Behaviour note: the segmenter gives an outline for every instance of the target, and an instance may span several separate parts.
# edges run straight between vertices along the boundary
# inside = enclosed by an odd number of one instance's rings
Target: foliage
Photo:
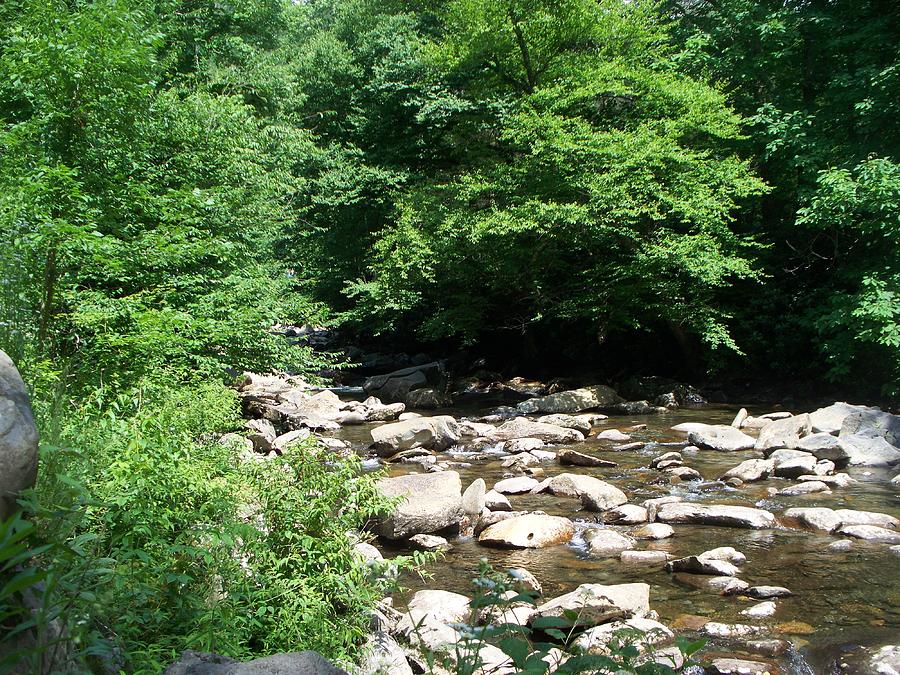
[[[693,665],[690,657],[704,646],[705,641],[693,642],[680,638],[675,642],[684,662],[677,666],[669,656],[661,654],[654,660],[659,636],[634,629],[624,628],[614,633],[603,649],[580,650],[574,642],[580,632],[580,611],[568,610],[563,617],[540,616],[526,625],[505,621],[512,607],[537,604],[537,593],[523,589],[514,571],[497,572],[483,559],[479,565],[478,576],[472,581],[476,593],[470,603],[472,614],[468,623],[454,626],[463,636],[451,655],[427,654],[430,666],[440,659],[444,668],[461,675],[472,675],[486,671],[483,650],[493,644],[508,657],[514,673],[521,675],[541,675],[545,673],[634,673],[638,675],[662,675],[678,673],[683,667]]]

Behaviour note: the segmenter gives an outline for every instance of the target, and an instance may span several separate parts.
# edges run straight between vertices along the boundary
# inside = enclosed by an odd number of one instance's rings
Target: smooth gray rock
[[[840,437],[860,435],[875,438],[882,438],[890,445],[896,447],[900,446],[900,416],[870,409],[851,413],[844,419],[840,432]]]
[[[707,558],[702,556],[690,556],[669,562],[666,566],[667,571],[674,572],[684,572],[714,576],[723,576],[734,577],[738,575],[740,571],[735,565],[728,561],[711,558]]]
[[[632,534],[635,538],[642,539],[657,540],[669,538],[674,536],[674,529],[669,525],[662,523],[653,522],[642,526],[634,530]]]
[[[494,490],[487,491],[484,497],[485,507],[491,511],[512,511],[511,504],[506,496]]]
[[[757,599],[766,599],[780,597],[787,597],[794,594],[788,589],[784,587],[772,586],[751,586],[742,592],[743,595]]]
[[[524,476],[502,479],[493,486],[493,491],[503,494],[521,494],[529,492],[538,485],[538,481],[530,477]]]
[[[815,493],[830,493],[831,491],[828,485],[820,481],[808,481],[781,489],[776,493],[781,496],[796,496]]]
[[[347,671],[337,668],[316,652],[310,651],[278,654],[242,663],[221,655],[191,651],[182,652],[181,657],[164,671],[164,675],[347,675]]]
[[[608,585],[586,583],[581,585],[573,591],[553,599],[539,606],[533,616],[532,621],[538,617],[562,617],[570,611],[574,611],[578,615],[577,626],[595,626],[614,620],[636,617],[643,618],[649,613],[649,584],[639,583]]]
[[[413,671],[407,660],[403,649],[392,636],[384,632],[378,632],[371,635],[362,650],[363,656],[361,660],[360,675],[367,674],[390,675],[413,675]]]
[[[839,445],[848,459],[848,464],[856,466],[892,466],[900,463],[900,450],[886,441],[884,437],[862,433],[846,434],[843,431],[839,437]]]
[[[733,427],[724,425],[706,425],[706,428],[688,432],[688,439],[690,443],[702,448],[724,452],[730,452],[753,449],[756,443],[755,439]]]
[[[38,433],[34,423],[26,387],[17,369],[5,352],[0,351],[0,521],[5,520],[17,509],[16,500],[18,493],[33,486],[36,480],[38,465]]]
[[[795,448],[811,453],[819,459],[827,459],[839,464],[846,462],[849,458],[846,452],[841,446],[839,439],[834,435],[826,433],[815,433],[801,439]]]
[[[761,429],[755,445],[756,450],[764,452],[780,448],[795,448],[799,444],[800,438],[810,433],[811,429],[809,414],[803,414],[773,421]]]
[[[580,498],[587,509],[598,511],[604,511],[626,503],[628,499],[624,492],[612,485],[594,477],[580,474],[564,473],[548,479],[547,488],[554,496]]]
[[[737,478],[744,482],[753,482],[765,479],[772,473],[775,467],[775,463],[773,460],[755,459],[750,459],[743,462],[729,470],[720,479]]]
[[[575,530],[573,523],[567,518],[553,516],[533,514],[527,514],[506,519],[491,525],[481,532],[478,539],[479,543],[489,546],[508,548],[520,548],[525,549],[546,547],[566,543],[574,536]]]
[[[863,412],[876,409],[863,406],[850,404],[843,402],[837,402],[829,406],[816,410],[810,414],[811,429],[814,434],[822,433],[831,434],[836,434],[840,432],[844,421],[850,414],[858,412]]]
[[[648,513],[646,508],[632,504],[623,504],[607,511],[603,512],[603,522],[608,524],[625,525],[634,525],[648,522]]]
[[[771,528],[777,524],[773,513],[760,509],[740,506],[685,503],[662,504],[657,511],[657,520],[666,523],[676,523],[712,525],[717,525],[758,529]]]
[[[459,442],[462,437],[461,429],[455,419],[449,416],[436,416],[434,417],[421,417],[374,427],[370,432],[373,440],[372,447],[379,456],[390,456],[399,451],[417,447],[439,450],[444,450]]]
[[[464,512],[470,516],[477,516],[485,507],[486,484],[483,478],[476,478],[462,494],[462,507]]]
[[[590,433],[592,426],[591,422],[584,416],[576,416],[559,413],[539,417],[537,421],[541,423],[554,425],[565,428],[577,430],[586,436]]]
[[[775,476],[785,478],[796,478],[802,475],[810,474],[815,472],[817,461],[813,455],[804,453],[804,456],[800,456],[786,459],[782,461],[776,461],[774,472]]]
[[[634,546],[635,542],[634,540],[614,530],[608,529],[592,528],[588,528],[581,534],[587,545],[588,552],[593,555],[606,557],[617,556],[623,551],[630,549]]]
[[[900,544],[900,532],[882,527],[871,525],[843,525],[837,530],[837,534],[870,541],[878,541],[893,544]]]
[[[556,455],[560,464],[587,467],[616,467],[617,463],[573,450],[569,448],[564,448]]]
[[[379,520],[374,529],[377,534],[388,539],[404,539],[416,534],[429,534],[457,524],[462,520],[463,514],[460,475],[454,471],[443,471],[438,473],[413,474],[391,478],[380,478],[377,483],[378,490],[385,496],[403,498],[393,511]]]
[[[529,438],[535,438],[548,443],[561,444],[584,441],[584,435],[578,431],[557,426],[533,421],[523,417],[518,417],[505,422],[494,430],[488,437],[493,441],[510,441],[514,439]]]

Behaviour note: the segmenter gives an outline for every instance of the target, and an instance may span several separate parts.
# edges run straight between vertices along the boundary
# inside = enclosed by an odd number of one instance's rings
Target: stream
[[[429,568],[430,578],[408,575],[401,580],[404,590],[394,596],[394,604],[401,608],[414,591],[430,587],[471,595],[471,580],[476,576],[479,560],[485,558],[496,568],[525,567],[541,582],[545,599],[569,592],[582,583],[614,584],[641,581],[651,585],[651,605],[663,623],[676,629],[685,623],[684,615],[697,615],[721,622],[766,626],[763,636],[789,640],[794,647],[777,659],[780,673],[824,673],[857,672],[852,665],[868,645],[875,647],[900,641],[900,559],[883,543],[854,540],[848,551],[838,552],[827,547],[839,537],[790,528],[760,530],[694,525],[675,525],[675,537],[657,541],[640,541],[636,548],[664,550],[679,558],[720,546],[732,546],[748,556],[740,577],[751,584],[786,586],[794,595],[777,601],[776,615],[767,619],[750,619],[739,612],[758,602],[741,596],[722,596],[691,584],[695,575],[669,574],[660,566],[626,565],[617,558],[591,558],[578,535],[568,544],[541,549],[522,550],[487,548],[470,536],[451,539],[451,549]],[[648,467],[651,458],[686,445],[686,434],[670,430],[683,421],[729,425],[740,405],[675,410],[665,414],[611,417],[595,428],[591,438],[571,448],[618,462],[617,468],[590,468],[563,466],[554,460],[541,465],[547,477],[565,472],[587,474],[609,482],[624,491],[633,505],[652,497],[678,495],[689,501],[755,506],[780,514],[789,507],[825,507],[874,511],[900,516],[900,499],[890,480],[896,471],[866,467],[844,468],[857,482],[829,493],[771,497],[767,488],[783,488],[793,481],[773,478],[733,488],[714,480],[743,460],[760,456],[754,451],[724,453],[704,450],[684,456],[686,465],[699,471],[706,481],[670,484],[666,475]],[[582,512],[580,501],[543,494],[508,495],[514,510],[537,510],[574,519],[577,528],[603,522],[598,513]],[[477,478],[483,478],[489,488],[500,479],[514,475],[500,465],[503,458],[469,459],[466,452],[439,453],[438,458],[460,473],[464,488]],[[646,444],[641,450],[611,451],[615,443],[593,439],[598,430],[647,425],[629,435]],[[335,433],[363,456],[371,440],[370,425],[348,426]],[[487,399],[433,413],[473,418],[490,413],[494,401]],[[736,643],[710,641],[707,650],[736,654]],[[390,476],[424,470],[417,464],[389,465]],[[382,542],[378,545],[386,557],[408,551],[399,545]],[[772,411],[758,406],[747,406],[752,416]],[[627,533],[632,527],[608,526]]]

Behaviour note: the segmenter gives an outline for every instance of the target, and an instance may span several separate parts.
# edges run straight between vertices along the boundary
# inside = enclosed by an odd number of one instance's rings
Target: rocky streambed
[[[387,558],[414,548],[438,548],[443,552],[429,579],[403,578],[407,591],[387,600],[394,609],[385,608],[382,659],[395,646],[417,642],[403,626],[413,620],[430,626],[429,648],[446,648],[459,638],[451,625],[462,619],[451,608],[465,605],[480,560],[485,557],[496,569],[522,568],[538,582],[542,595],[537,608],[520,608],[514,620],[528,623],[543,605],[561,598],[620,597],[617,607],[595,621],[598,633],[581,647],[602,649],[604,631],[622,621],[653,621],[663,637],[657,651],[664,656],[674,634],[708,639],[707,660],[723,659],[710,672],[897,672],[900,634],[900,507],[896,464],[900,458],[900,418],[867,407],[838,404],[813,411],[743,410],[736,406],[668,409],[652,405],[627,405],[605,388],[590,388],[533,398],[511,408],[482,404],[421,414],[371,398],[360,401],[326,392],[315,393],[256,377],[245,382],[242,393],[252,428],[247,453],[282,452],[293,440],[315,432],[337,452],[358,452],[370,468],[388,467],[381,490],[404,499],[396,511],[374,526],[375,547],[360,545],[361,554]],[[407,672],[408,662],[395,657],[391,672]],[[504,672],[501,655],[491,653],[498,671]]]

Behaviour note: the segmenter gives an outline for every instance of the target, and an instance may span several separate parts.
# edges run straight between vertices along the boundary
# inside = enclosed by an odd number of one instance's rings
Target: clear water
[[[757,601],[720,595],[691,586],[690,577],[670,575],[659,567],[627,566],[616,558],[592,559],[577,543],[536,550],[502,550],[483,547],[470,538],[456,538],[450,551],[428,571],[434,576],[424,581],[413,575],[403,581],[407,591],[395,598],[400,607],[410,593],[424,587],[468,593],[480,559],[485,558],[497,568],[526,567],[541,581],[546,598],[562,594],[583,583],[620,583],[642,581],[651,585],[651,606],[667,625],[683,614],[701,615],[720,622],[764,625],[769,636],[790,640],[797,649],[778,659],[781,673],[854,672],[853,665],[840,669],[839,663],[852,661],[855,646],[900,643],[900,559],[883,544],[855,541],[849,552],[832,552],[826,547],[838,537],[784,528],[759,531],[724,527],[676,525],[673,538],[654,542],[638,542],[637,549],[661,549],[681,558],[718,546],[733,546],[748,556],[740,577],[751,584],[787,586],[795,595],[777,600],[778,610],[771,619],[751,619],[739,613]],[[645,423],[648,429],[631,433],[633,439],[650,443],[642,451],[612,452],[613,443],[591,440],[571,447],[618,462],[615,468],[564,467],[553,461],[542,465],[548,476],[566,472],[589,474],[610,482],[626,492],[631,503],[675,493],[690,501],[757,506],[777,514],[793,506],[819,506],[877,511],[900,517],[900,492],[888,482],[894,472],[880,469],[847,469],[859,482],[831,493],[788,497],[769,497],[767,487],[781,488],[793,482],[774,478],[735,489],[714,482],[668,485],[662,473],[648,468],[649,460],[665,451],[681,449],[657,444],[686,442],[685,435],[669,430],[673,425],[689,421],[730,424],[738,406],[678,410],[664,415],[611,417],[602,428],[618,428]],[[545,494],[508,496],[515,510],[540,510],[588,524],[597,521],[598,515],[581,511],[580,501]],[[752,451],[733,453],[704,452],[685,456],[685,464],[697,470],[710,481],[745,459],[759,456]],[[468,461],[469,466],[453,466],[461,474],[464,487],[481,476],[489,487],[509,474],[498,459]],[[369,426],[344,428],[336,435],[350,441],[361,454],[370,441]],[[390,467],[391,473],[400,474],[420,470],[412,464]],[[442,411],[457,416],[478,414],[473,408]],[[711,644],[712,649],[735,652],[736,644]],[[383,548],[386,556],[403,550],[388,545]],[[751,414],[769,411],[751,408]]]

